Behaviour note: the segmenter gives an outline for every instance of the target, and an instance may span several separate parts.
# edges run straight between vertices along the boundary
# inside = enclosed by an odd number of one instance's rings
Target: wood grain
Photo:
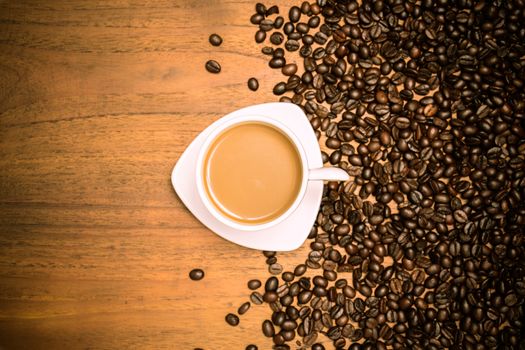
[[[267,306],[252,307],[236,329],[224,323],[225,314],[234,310],[249,297],[246,280],[267,277],[263,254],[225,242],[202,226],[180,202],[170,185],[170,171],[185,148],[200,131],[223,114],[246,105],[277,100],[270,91],[281,78],[278,72],[271,71],[253,40],[254,28],[248,23],[255,3],[247,0],[103,1],[0,0],[0,349],[165,349],[242,349],[251,342],[263,349],[270,349],[270,341],[260,333],[261,322],[271,314]],[[306,247],[280,255],[279,260],[288,269],[305,260]],[[218,76],[205,72],[204,63],[212,57],[222,63],[223,71]],[[195,283],[186,276],[194,266],[206,270],[206,279]],[[212,47],[206,40],[213,31],[225,38],[222,47]],[[258,77],[261,87],[255,94],[245,87],[250,76]],[[286,12],[292,1],[277,1]]]

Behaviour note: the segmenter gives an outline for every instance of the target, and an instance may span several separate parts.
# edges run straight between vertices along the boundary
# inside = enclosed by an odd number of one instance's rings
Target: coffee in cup
[[[248,121],[231,126],[216,136],[209,146],[204,157],[202,178],[206,195],[215,208],[224,216],[243,225],[257,225],[270,222],[281,216],[292,206],[300,192],[303,179],[303,166],[300,155],[295,145],[289,137],[271,124],[262,122]]]
[[[200,149],[196,163],[196,174],[197,194],[208,211],[219,221],[229,227],[242,231],[260,231],[278,224],[290,216],[299,206],[303,200],[310,181],[337,180],[347,179],[348,175],[344,170],[336,168],[310,168],[302,143],[295,133],[276,118],[258,115],[238,115],[219,124],[208,134]]]

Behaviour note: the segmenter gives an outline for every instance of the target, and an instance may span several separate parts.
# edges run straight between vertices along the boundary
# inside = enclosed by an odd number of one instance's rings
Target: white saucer
[[[306,154],[309,169],[319,168],[323,165],[318,141],[312,128],[303,111],[295,105],[290,103],[266,103],[237,110],[221,118],[213,123],[196,137],[181,156],[173,170],[171,178],[174,189],[187,208],[208,228],[223,238],[239,245],[254,249],[273,251],[288,251],[296,249],[301,246],[307,237],[316,219],[322,198],[323,186],[323,181],[308,181],[306,192],[299,206],[290,216],[281,222],[269,228],[251,232],[235,230],[216,219],[205,207],[197,192],[195,180],[197,157],[201,146],[206,137],[214,128],[230,119],[243,115],[263,116],[277,120],[289,128],[301,142]]]

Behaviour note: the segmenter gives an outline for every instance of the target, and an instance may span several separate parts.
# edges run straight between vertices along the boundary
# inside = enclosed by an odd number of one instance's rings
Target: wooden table
[[[247,279],[268,277],[262,253],[233,245],[210,232],[189,213],[169,184],[171,169],[185,148],[200,131],[223,114],[246,105],[277,100],[271,93],[273,85],[282,79],[279,72],[271,70],[253,39],[255,28],[248,22],[256,2],[244,0],[70,1],[40,1],[0,0],[0,349],[127,349],[131,348],[206,349],[243,349],[251,342],[266,350],[272,343],[261,334],[261,321],[272,314],[268,306],[253,306],[235,329],[226,324],[223,317],[248,299]],[[305,259],[307,244],[300,250],[279,255],[279,260],[287,270]],[[221,62],[223,71],[216,76],[205,71],[204,64],[211,57]],[[195,283],[188,278],[188,271],[199,266],[207,272],[204,280]],[[211,47],[207,37],[215,31],[225,39],[221,47]],[[247,89],[246,82],[251,75],[260,79],[260,90],[254,93]],[[297,1],[277,1],[283,13]]]

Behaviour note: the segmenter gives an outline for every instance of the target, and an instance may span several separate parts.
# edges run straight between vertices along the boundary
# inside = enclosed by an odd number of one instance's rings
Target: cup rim
[[[288,127],[276,120],[266,116],[249,114],[251,115],[243,115],[234,117],[215,127],[206,138],[201,147],[197,159],[196,175],[197,192],[207,210],[218,220],[224,224],[235,229],[246,231],[256,231],[266,229],[275,225],[286,219],[291,213],[295,211],[304,197],[306,191],[308,179],[308,161],[305,152],[299,139]],[[265,124],[269,124],[288,137],[298,153],[301,161],[302,171],[301,185],[294,201],[285,212],[278,217],[270,221],[259,224],[243,224],[235,221],[227,217],[217,210],[215,206],[208,197],[204,188],[204,179],[203,175],[204,160],[208,150],[212,143],[220,134],[228,129],[237,125],[251,122],[257,122]]]

